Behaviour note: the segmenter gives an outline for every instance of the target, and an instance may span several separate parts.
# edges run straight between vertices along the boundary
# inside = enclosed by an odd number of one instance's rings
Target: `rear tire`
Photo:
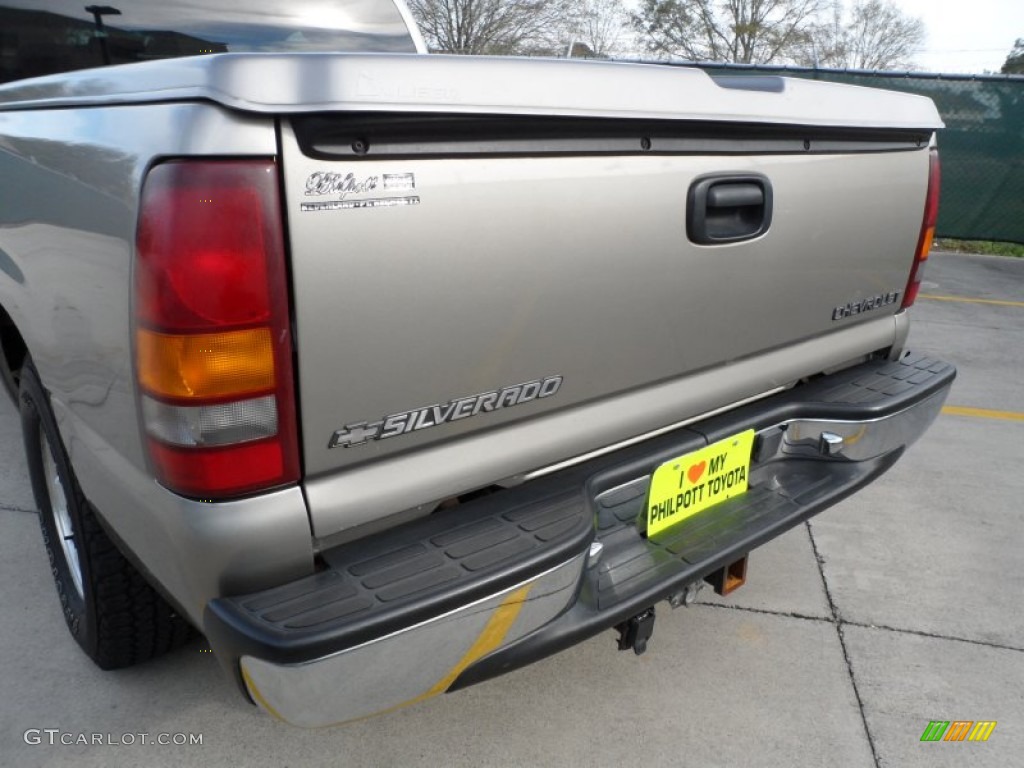
[[[32,363],[27,361],[20,374],[19,404],[27,461],[45,546],[66,623],[74,639],[101,669],[116,669],[146,661],[182,645],[194,635],[194,630],[146,581],[110,540],[77,482],[59,434],[46,392]]]

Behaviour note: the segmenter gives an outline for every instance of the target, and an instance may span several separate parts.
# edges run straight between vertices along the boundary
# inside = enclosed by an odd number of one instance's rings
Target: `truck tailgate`
[[[305,482],[318,537],[625,440],[768,391],[886,347],[897,338],[897,314],[918,238],[928,179],[930,129],[791,125],[574,115],[474,114],[459,110],[420,112],[407,105],[389,110],[304,112],[279,121],[286,213],[289,231]],[[740,242],[700,244],[692,231],[694,190],[706,178],[757,182],[772,199],[767,230]],[[543,443],[530,444],[522,425],[548,423]],[[761,360],[757,376],[737,381],[740,362]],[[686,396],[669,395],[666,386],[687,387]],[[641,418],[625,419],[625,400]]]
[[[329,162],[303,157],[285,143],[306,467],[314,474],[580,403],[714,366],[822,333],[838,332],[860,318],[833,320],[834,308],[856,299],[903,291],[923,206],[927,152],[819,156],[511,158]],[[699,246],[687,241],[687,192],[697,175],[725,172],[758,172],[772,181],[774,218],[766,236],[733,245]],[[342,426],[556,375],[565,379],[553,396],[385,439],[328,449],[333,432]],[[357,207],[307,209],[324,198],[305,195],[305,182],[318,174],[381,180],[379,189],[345,196]],[[390,206],[358,207],[367,199],[402,201]],[[397,177],[409,188],[393,191],[382,186]],[[896,312],[898,301],[874,312]]]

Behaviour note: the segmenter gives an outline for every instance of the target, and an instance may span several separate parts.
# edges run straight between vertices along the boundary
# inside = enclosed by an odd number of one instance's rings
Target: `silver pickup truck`
[[[956,372],[948,363],[904,351],[909,316],[933,235],[938,196],[937,113],[930,99],[783,77],[711,77],[696,69],[611,63],[427,56],[402,7],[387,0],[323,0],[286,13],[267,0],[189,5],[169,0],[77,9],[57,0],[0,2],[0,373],[20,409],[29,469],[57,589],[72,636],[103,669],[134,664],[179,645],[198,629],[244,693],[274,716],[305,727],[348,721],[492,678],[614,628],[621,648],[642,652],[652,634],[655,603],[684,604],[704,581],[725,594],[744,582],[747,553],[881,476],[936,418]]]

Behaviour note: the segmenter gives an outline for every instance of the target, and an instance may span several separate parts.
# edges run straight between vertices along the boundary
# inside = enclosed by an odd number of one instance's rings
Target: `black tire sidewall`
[[[93,599],[83,513],[84,498],[79,488],[62,442],[50,404],[49,398],[32,364],[26,364],[21,373],[19,400],[21,420],[28,468],[48,559],[65,620],[71,633],[80,646],[90,655],[94,655],[96,642],[96,625],[95,612],[89,609]],[[77,550],[83,585],[83,596],[78,594],[54,518],[43,461],[43,450],[49,450],[65,495]],[[45,443],[40,437],[45,434]]]

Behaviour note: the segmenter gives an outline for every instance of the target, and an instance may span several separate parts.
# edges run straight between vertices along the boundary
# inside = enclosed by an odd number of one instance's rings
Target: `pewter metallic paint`
[[[131,354],[131,273],[140,182],[150,164],[162,156],[276,155],[274,125],[268,119],[233,113],[213,104],[154,104],[89,109],[0,112],[0,246],[24,276],[22,284],[0,273],[0,303],[12,316],[52,397],[61,433],[82,487],[110,527],[195,621],[200,621],[203,606],[212,597],[261,583],[267,586],[310,572],[312,561],[309,520],[300,490],[294,489],[260,499],[213,505],[185,500],[158,487],[147,470],[139,432]]]
[[[566,116],[702,120],[821,126],[937,129],[944,126],[933,103],[928,97],[803,79],[784,79],[785,89],[781,93],[723,88],[699,69],[594,61],[403,54],[257,54],[239,53],[172,59],[83,71],[17,82],[0,87],[0,109],[13,109],[176,100],[210,100],[241,111],[271,114],[287,113],[383,111]]]
[[[339,472],[306,479],[305,489],[319,543],[323,547],[350,538],[345,529],[374,522],[394,510],[410,509],[427,499],[440,500],[463,488],[477,487],[538,468],[717,409],[722,406],[793,382],[813,370],[838,366],[871,350],[886,348],[894,339],[894,319],[885,316],[857,325],[842,334],[819,337],[720,367],[665,381],[572,408],[552,411],[541,418],[522,420],[498,430],[476,432],[461,439],[439,442],[426,450],[403,452]]]
[[[927,163],[926,150],[874,155],[547,158],[373,161],[359,168],[416,174],[418,206],[301,214],[301,190],[308,173],[346,165],[302,157],[282,119],[283,148],[277,147],[275,116],[301,112],[379,110],[645,117],[935,129],[942,124],[928,99],[828,84],[788,80],[783,94],[723,89],[695,70],[617,64],[409,56],[243,54],[172,60],[80,72],[0,86],[0,249],[9,265],[0,274],[0,303],[14,319],[53,398],[60,429],[83,487],[119,538],[194,619],[210,597],[269,586],[311,571],[313,547],[366,523],[654,430],[890,346],[904,326],[886,311],[832,324],[830,311],[840,302],[904,287],[923,206]],[[131,361],[131,271],[139,188],[149,165],[169,156],[273,156],[280,153],[285,174],[306,470],[305,486],[223,505],[185,501],[161,489],[149,478],[141,446]],[[558,397],[380,444],[327,453],[329,434],[346,423],[533,378],[555,370],[566,378]],[[756,241],[710,249],[686,244],[684,214],[688,182],[700,173],[737,170],[764,173],[776,187],[773,228]]]
[[[332,161],[304,157],[285,124],[281,133],[291,240],[307,492],[316,535],[325,539],[345,528],[564,459],[739,400],[892,344],[896,305],[833,322],[834,306],[880,292],[903,291],[917,239],[927,176],[927,149],[893,153],[832,155],[487,158]],[[772,180],[776,212],[771,229],[756,240],[725,246],[694,246],[685,233],[686,192],[695,177],[710,172],[759,172]],[[565,378],[556,397],[341,451],[327,449],[331,434],[342,425],[520,381],[553,369]],[[365,176],[414,173],[419,206],[302,212],[307,178],[323,170]],[[559,422],[538,417],[565,414]]]

